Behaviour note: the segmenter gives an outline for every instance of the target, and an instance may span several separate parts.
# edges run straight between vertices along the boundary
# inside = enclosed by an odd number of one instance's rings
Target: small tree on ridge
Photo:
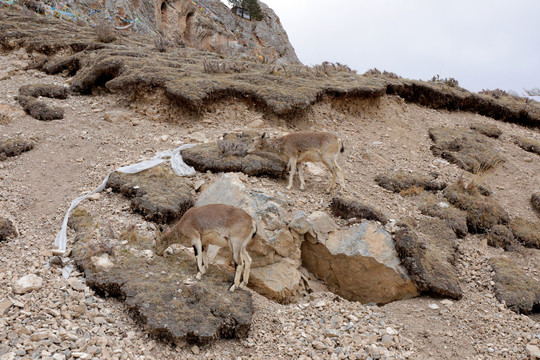
[[[240,7],[247,10],[249,13],[251,17],[251,19],[259,21],[263,19],[263,16],[262,11],[259,4],[257,0],[228,0],[231,5],[234,6]]]

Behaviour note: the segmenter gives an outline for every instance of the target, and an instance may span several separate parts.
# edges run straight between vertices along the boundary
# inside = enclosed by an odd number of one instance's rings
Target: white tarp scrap
[[[143,161],[138,163],[122,167],[115,170],[123,173],[132,174],[140,172],[156,166],[165,162],[170,161],[172,167],[175,173],[179,176],[193,176],[196,172],[194,168],[185,164],[179,151],[195,146],[195,144],[187,144],[179,147],[172,151],[169,150],[163,151],[155,155],[152,159]],[[100,186],[94,190],[73,200],[64,218],[61,229],[56,237],[55,244],[59,250],[64,251],[66,250],[67,242],[67,225],[70,213],[78,204],[89,196],[105,189],[107,182],[112,171],[105,177],[105,178]]]

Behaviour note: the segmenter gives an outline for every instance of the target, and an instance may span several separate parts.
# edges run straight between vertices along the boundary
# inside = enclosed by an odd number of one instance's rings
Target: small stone
[[[264,121],[261,119],[255,119],[247,125],[248,127],[253,128],[260,128],[264,126]]]
[[[77,291],[84,291],[87,287],[82,281],[77,278],[70,278],[68,281],[68,282],[73,289]]]
[[[435,310],[439,309],[439,306],[436,304],[430,304],[427,306],[431,309]]]
[[[162,135],[159,139],[161,140],[159,141],[165,142],[169,139],[169,135]]]
[[[101,194],[99,193],[96,193],[92,194],[88,196],[87,195],[87,199],[92,200],[99,200],[101,198]]]
[[[529,353],[531,360],[540,359],[540,349],[538,346],[534,345],[527,345],[526,348]]]
[[[394,329],[391,327],[386,327],[386,329],[385,330],[388,335],[394,335],[398,334],[398,331]]]
[[[200,348],[196,345],[194,345],[191,349],[192,353],[196,355],[199,355],[200,351]]]
[[[454,302],[453,301],[448,299],[445,299],[441,301],[441,305],[442,304],[446,306],[452,306]]]
[[[43,281],[39,276],[33,274],[29,274],[22,277],[15,283],[13,288],[13,292],[17,294],[24,294],[31,291],[41,289]]]
[[[96,268],[102,270],[102,271],[106,271],[113,267],[114,263],[109,259],[109,254],[105,253],[98,257],[97,256],[91,257],[91,261]]]
[[[0,315],[5,315],[13,305],[13,302],[9,299],[4,299],[0,301]]]
[[[312,344],[313,347],[318,350],[323,350],[327,348],[327,347],[323,342],[319,341],[314,341]]]

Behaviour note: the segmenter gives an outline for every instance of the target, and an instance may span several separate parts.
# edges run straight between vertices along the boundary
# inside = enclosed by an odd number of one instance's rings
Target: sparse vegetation
[[[370,69],[363,74],[365,76],[371,76],[382,75],[391,78],[395,79],[399,79],[402,77],[392,72],[390,72],[385,70],[381,72],[381,71],[376,68],[371,68],[373,69]]]
[[[116,40],[117,36],[112,26],[108,23],[104,21],[102,21],[96,25],[95,29],[94,29],[97,41],[103,43],[110,43]]]
[[[476,131],[486,136],[494,138],[499,138],[499,137],[502,133],[502,132],[496,125],[490,124],[484,124],[481,123],[477,124],[472,124],[470,127],[471,129]]]
[[[439,78],[441,77],[437,74],[430,80],[428,81],[435,83],[441,83],[451,87],[457,87],[459,86],[459,82],[456,79],[452,78]]]
[[[535,154],[540,155],[540,140],[535,139],[533,138],[521,136],[514,136],[514,142],[520,147],[524,150]]]
[[[510,227],[513,233],[517,240],[527,247],[532,248],[540,249],[540,221],[533,222],[519,217],[514,219],[510,223]]]
[[[351,197],[332,197],[331,207],[332,213],[337,216],[347,219],[355,218],[359,221],[363,219],[378,221],[383,224],[388,223],[388,217],[379,210],[370,205],[363,204]]]
[[[404,170],[398,171],[391,171],[383,174],[379,174],[375,179],[378,185],[390,191],[402,193],[403,196],[407,196],[419,194],[423,190],[441,190],[445,188],[446,184],[436,181],[437,175],[428,176],[419,174],[415,174]]]

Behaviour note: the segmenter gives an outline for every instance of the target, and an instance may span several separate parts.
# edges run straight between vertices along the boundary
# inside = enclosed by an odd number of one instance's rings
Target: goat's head
[[[258,150],[264,149],[267,144],[267,140],[266,133],[264,133],[260,136],[256,137],[253,139],[251,144],[247,150],[248,154],[252,153]]]
[[[169,246],[170,245],[168,241],[167,242],[168,237],[163,235],[163,228],[160,224],[159,227],[155,225],[155,253],[160,256],[164,256],[163,255],[165,251]]]

